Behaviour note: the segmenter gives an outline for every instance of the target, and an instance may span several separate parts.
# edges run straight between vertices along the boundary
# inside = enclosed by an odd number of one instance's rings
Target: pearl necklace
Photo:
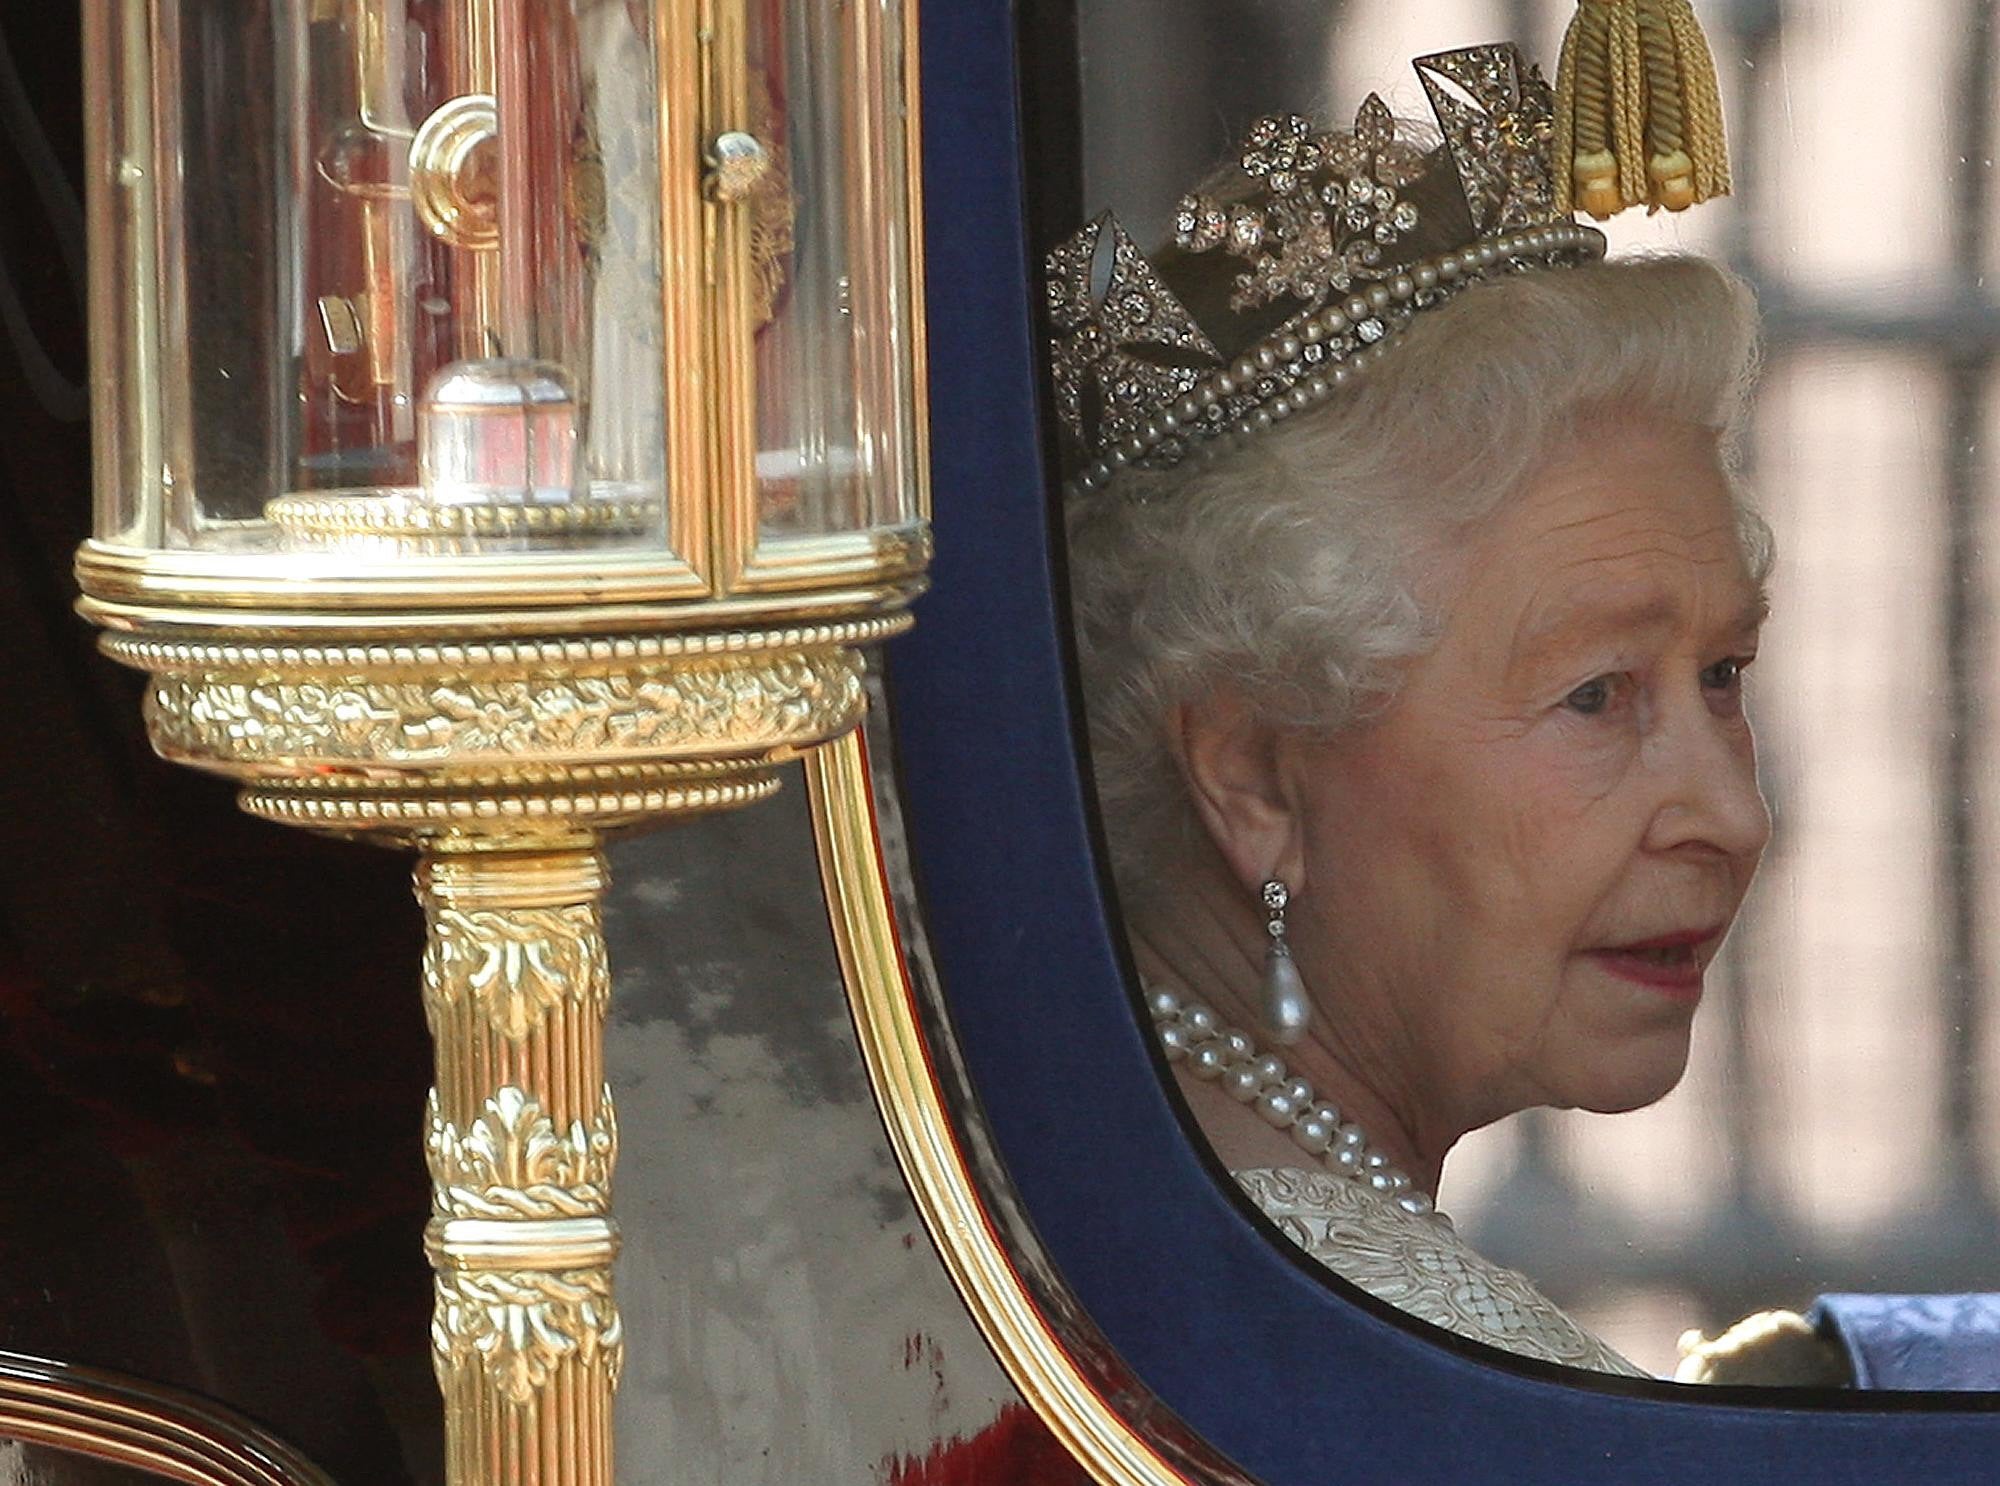
[[[1267,1124],[1286,1131],[1300,1148],[1322,1160],[1333,1172],[1363,1183],[1412,1216],[1435,1214],[1433,1201],[1380,1152],[1371,1148],[1364,1132],[1353,1122],[1343,1122],[1337,1105],[1318,1099],[1309,1081],[1292,1075],[1278,1056],[1261,1052],[1246,1033],[1223,1025],[1212,1009],[1169,988],[1154,986],[1147,989],[1149,1009],[1160,1042],[1170,1063],[1185,1062],[1195,1077],[1220,1084],[1237,1102],[1251,1106]]]

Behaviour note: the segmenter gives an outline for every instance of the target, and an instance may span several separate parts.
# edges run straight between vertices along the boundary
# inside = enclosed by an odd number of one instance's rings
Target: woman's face
[[[1410,671],[1393,708],[1331,741],[1291,743],[1308,887],[1294,910],[1293,939],[1329,1014],[1373,1057],[1387,1056],[1421,1086],[1401,1092],[1420,1101],[1451,1100],[1463,1129],[1539,1103],[1615,1112],[1655,1101],[1679,1080],[1705,972],[1736,913],[1769,836],[1740,676],[1756,652],[1764,599],[1746,568],[1714,436],[1694,427],[1605,428],[1550,465],[1523,496],[1482,523],[1452,559],[1442,642]]]

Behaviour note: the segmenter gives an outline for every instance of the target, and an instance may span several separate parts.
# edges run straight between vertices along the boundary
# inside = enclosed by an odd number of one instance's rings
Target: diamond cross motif
[[[1097,441],[1127,437],[1153,412],[1185,394],[1221,357],[1115,217],[1107,212],[1053,250],[1047,260],[1048,309],[1056,333],[1052,362],[1058,413],[1074,434],[1087,439],[1088,413],[1095,411]]]
[[[1421,57],[1414,61],[1455,166],[1476,228],[1483,233],[1499,232],[1549,220],[1556,215],[1556,191],[1550,160],[1555,128],[1554,92],[1537,67],[1526,66],[1516,46],[1502,43]]]

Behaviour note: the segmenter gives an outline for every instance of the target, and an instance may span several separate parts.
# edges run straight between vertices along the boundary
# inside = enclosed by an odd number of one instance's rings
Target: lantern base
[[[172,622],[137,625],[99,641],[113,659],[150,673],[144,713],[161,756],[236,779],[244,809],[272,821],[420,849],[417,884],[429,931],[422,984],[438,1068],[427,1143],[435,1205],[426,1245],[437,1279],[432,1354],[444,1402],[449,1486],[612,1486],[611,1407],[623,1346],[611,1270],[618,1239],[610,1195],[617,1129],[602,1053],[611,982],[601,930],[605,832],[753,802],[777,790],[777,765],[854,728],[865,708],[860,647],[901,632],[910,619],[893,612],[778,629],[596,633],[581,637],[324,639],[312,629],[261,624],[215,630]]]
[[[344,835],[369,835],[412,844],[476,838],[485,844],[584,837],[657,819],[749,804],[776,790],[775,766],[855,726],[864,708],[860,647],[906,628],[908,616],[894,614],[783,630],[479,641],[322,644],[298,636],[225,642],[157,631],[107,634],[100,643],[111,658],[151,673],[145,708],[150,737],[161,756],[239,780],[244,808],[264,818]]]

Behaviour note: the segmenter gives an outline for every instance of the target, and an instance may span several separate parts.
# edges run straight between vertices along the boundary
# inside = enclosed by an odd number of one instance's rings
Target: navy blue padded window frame
[[[1219,1449],[1272,1486],[1322,1486],[1351,1481],[1672,1483],[1979,1481],[2000,1478],[2000,1395],[1796,1394],[1778,1390],[1702,1390],[1573,1374],[1445,1338],[1339,1288],[1274,1236],[1187,1135],[1142,1028],[1104,896],[1085,796],[1044,465],[1024,205],[1013,8],[1004,0],[929,0],[922,17],[926,234],[937,561],[915,632],[890,647],[888,674],[903,798],[928,935],[964,1057],[1015,1188],[1069,1287],[1141,1381]]]

